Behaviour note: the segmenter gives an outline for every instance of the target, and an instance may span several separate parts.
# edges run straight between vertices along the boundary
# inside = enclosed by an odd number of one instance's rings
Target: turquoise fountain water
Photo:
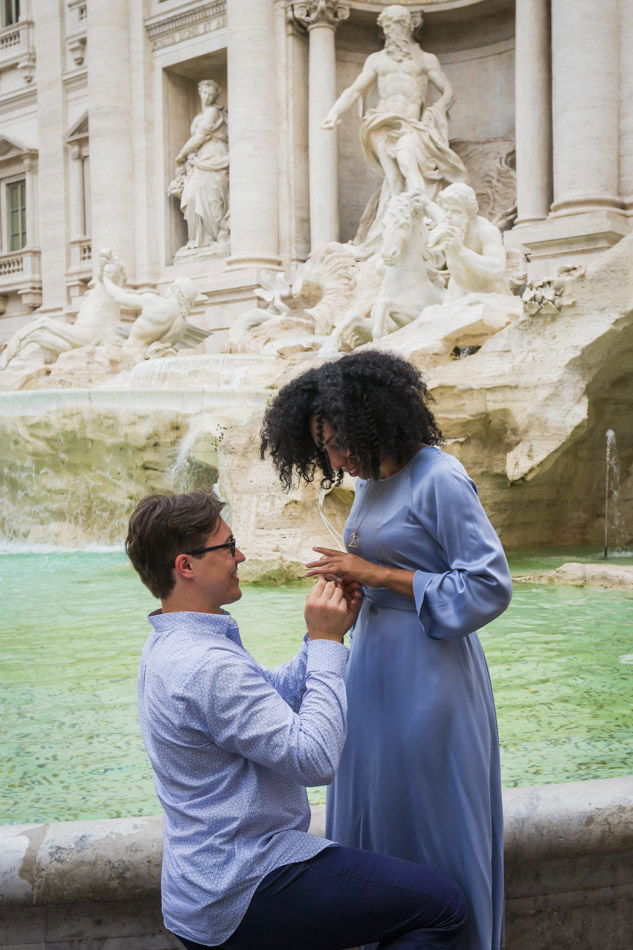
[[[135,705],[135,681],[139,655],[149,628],[144,616],[156,605],[119,552],[0,553],[3,607],[0,623],[0,731],[4,753],[0,823],[85,819],[151,814],[159,810],[138,730]],[[519,583],[510,610],[482,632],[498,704],[504,785],[515,786],[629,774],[633,744],[630,725],[633,688],[633,594]],[[247,647],[268,667],[282,662],[296,651],[303,633],[304,584],[268,588],[251,585],[233,611],[241,625]],[[567,551],[516,555],[511,563],[516,572],[531,573],[558,566],[564,560],[595,557],[596,552]],[[310,791],[312,802],[324,801],[324,789]]]

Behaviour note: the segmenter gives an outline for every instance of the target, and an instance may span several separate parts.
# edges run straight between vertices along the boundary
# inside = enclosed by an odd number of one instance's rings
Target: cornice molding
[[[165,48],[206,33],[215,32],[226,27],[226,0],[210,0],[210,2],[201,3],[181,12],[154,16],[145,20],[145,27],[154,51]]]

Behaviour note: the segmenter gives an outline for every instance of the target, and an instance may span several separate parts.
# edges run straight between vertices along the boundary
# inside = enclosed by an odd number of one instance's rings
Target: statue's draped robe
[[[191,134],[205,133],[207,138],[194,155],[188,157],[188,173],[183,185],[180,207],[186,220],[190,242],[199,235],[199,246],[205,246],[228,236],[228,172],[229,162],[227,142],[226,116],[222,110],[214,107],[206,110],[194,118],[191,128]]]
[[[390,155],[394,158],[399,148],[406,148],[414,158],[419,174],[426,184],[427,197],[434,198],[441,189],[453,182],[467,181],[467,171],[460,158],[450,147],[448,139],[448,122],[446,112],[434,105],[425,109],[421,121],[378,110],[369,110],[364,116],[360,131],[361,145],[369,166],[383,172],[375,146],[376,137],[387,138]],[[382,218],[392,192],[386,177],[380,189],[371,198],[363,214],[353,243],[359,246],[359,256],[366,257],[378,249],[380,239]]]

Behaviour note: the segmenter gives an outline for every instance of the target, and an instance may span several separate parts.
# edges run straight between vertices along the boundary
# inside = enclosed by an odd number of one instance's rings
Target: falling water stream
[[[617,553],[620,549],[623,541],[623,521],[619,506],[620,478],[620,465],[615,432],[611,429],[607,429],[606,436],[605,483],[604,521],[604,539],[603,556],[605,560],[609,557],[610,538],[611,546]]]

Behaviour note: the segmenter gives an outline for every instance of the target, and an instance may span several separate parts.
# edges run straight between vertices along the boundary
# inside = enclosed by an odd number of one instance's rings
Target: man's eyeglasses
[[[230,550],[231,557],[235,557],[236,547],[236,539],[232,536],[226,543],[213,546],[195,549],[185,553],[190,556],[199,556],[205,553],[216,550],[225,549],[225,548]]]

